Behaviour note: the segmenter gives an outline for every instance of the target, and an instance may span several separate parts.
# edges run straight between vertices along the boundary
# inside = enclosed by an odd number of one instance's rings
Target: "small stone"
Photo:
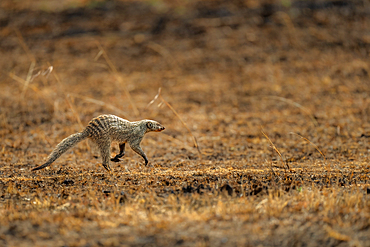
[[[73,185],[74,183],[74,181],[70,179],[65,179],[62,183],[62,184],[67,185]]]

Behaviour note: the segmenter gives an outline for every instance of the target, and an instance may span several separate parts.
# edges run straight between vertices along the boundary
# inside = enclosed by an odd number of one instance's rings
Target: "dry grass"
[[[171,1],[114,1],[110,2],[76,1],[77,9],[51,1],[42,8],[42,1],[28,2],[21,6],[13,1],[1,1],[0,30],[0,138],[0,246],[262,246],[370,246],[370,167],[369,163],[370,111],[370,50],[368,6],[355,2],[342,6],[328,6],[324,4],[313,10],[295,5],[281,7],[270,13],[262,1],[229,2],[207,1],[189,1],[186,6]],[[50,152],[63,138],[79,130],[93,117],[106,113],[115,114],[133,121],[145,118],[157,120],[166,126],[166,132],[147,135],[142,144],[150,162],[148,167],[143,166],[142,159],[129,149],[121,162],[112,164],[115,174],[109,174],[103,169],[95,146],[79,144],[48,168],[37,172],[30,172],[31,168],[43,163]],[[113,153],[119,152],[114,144]]]

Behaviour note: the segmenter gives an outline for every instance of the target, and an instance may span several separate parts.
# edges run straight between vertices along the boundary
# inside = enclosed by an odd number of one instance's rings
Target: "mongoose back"
[[[78,133],[73,134],[61,141],[55,148],[48,157],[46,163],[40,166],[33,168],[32,171],[43,169],[51,164],[69,149],[79,142],[87,138],[89,138],[96,143],[100,151],[102,158],[102,165],[106,170],[111,171],[110,165],[110,161],[118,162],[120,158],[124,156],[125,152],[125,144],[128,143],[132,150],[141,156],[145,161],[145,165],[148,165],[148,160],[145,154],[141,148],[140,144],[145,134],[152,131],[157,132],[163,131],[165,128],[158,122],[151,120],[144,120],[133,122],[120,118],[114,115],[101,115],[91,120],[83,131]],[[113,158],[110,158],[111,152],[110,153],[112,141],[117,141],[119,144],[120,153]]]

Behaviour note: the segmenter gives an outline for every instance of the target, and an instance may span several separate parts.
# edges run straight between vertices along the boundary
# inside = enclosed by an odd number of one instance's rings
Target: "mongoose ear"
[[[151,122],[147,122],[147,124],[146,125],[148,129],[152,129],[153,128],[153,124]]]

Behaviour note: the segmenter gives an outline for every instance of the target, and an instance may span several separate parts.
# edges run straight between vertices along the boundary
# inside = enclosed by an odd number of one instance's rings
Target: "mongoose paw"
[[[103,164],[103,166],[107,171],[111,172],[111,169],[109,165],[107,165]]]
[[[112,158],[111,157],[111,161],[116,162],[120,162],[120,159],[116,157]]]

